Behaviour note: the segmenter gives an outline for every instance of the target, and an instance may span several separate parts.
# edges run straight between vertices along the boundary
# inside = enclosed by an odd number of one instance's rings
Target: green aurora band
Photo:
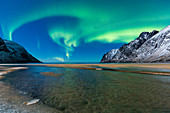
[[[3,33],[5,39],[12,40],[12,35],[17,29],[26,24],[30,22],[36,21],[45,18],[55,17],[57,18],[64,17],[67,19],[62,21],[62,23],[54,22],[48,22],[47,29],[48,34],[54,42],[63,47],[67,57],[70,58],[70,52],[74,51],[74,47],[78,47],[80,43],[80,40],[82,40],[86,43],[90,43],[96,41],[103,43],[117,43],[121,42],[126,43],[136,38],[141,32],[145,31],[160,30],[168,25],[168,22],[170,18],[167,14],[170,10],[168,6],[169,3],[167,1],[149,0],[138,0],[140,1],[132,0],[122,0],[118,1],[112,0],[40,0],[17,0],[13,1],[9,0],[2,0],[0,6],[3,10],[0,11],[0,23]],[[63,38],[64,43],[60,42]],[[37,42],[38,46],[40,45],[38,40]]]

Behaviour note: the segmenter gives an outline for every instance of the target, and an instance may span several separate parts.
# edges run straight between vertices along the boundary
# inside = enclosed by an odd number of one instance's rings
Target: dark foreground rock
[[[38,60],[26,51],[25,48],[18,44],[12,41],[6,40],[2,40],[4,39],[0,38],[0,63],[42,63],[42,62]]]
[[[121,47],[118,49],[114,49],[104,55],[101,61],[101,63],[143,63],[162,62],[169,62],[170,60],[170,25],[159,32],[155,30],[149,33],[150,32],[145,32],[141,33],[139,37],[127,44],[125,44]]]

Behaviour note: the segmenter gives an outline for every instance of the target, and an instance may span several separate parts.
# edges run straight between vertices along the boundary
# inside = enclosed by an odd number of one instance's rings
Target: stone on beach
[[[23,104],[30,105],[38,103],[40,100],[41,99],[35,99],[33,100],[32,100],[28,102],[24,102]]]

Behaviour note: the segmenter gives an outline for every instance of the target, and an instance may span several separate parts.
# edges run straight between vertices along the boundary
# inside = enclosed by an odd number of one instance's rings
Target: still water
[[[23,95],[37,99],[40,99],[40,102],[48,108],[53,108],[57,111],[52,112],[77,113],[114,113],[170,113],[170,76],[151,75],[143,74],[129,73],[109,71],[93,70],[74,69],[68,68],[60,68],[40,66],[25,66],[29,69],[20,70],[7,74],[5,78],[1,79],[2,82],[10,85],[14,90],[19,91]],[[50,72],[59,73],[62,75],[50,76],[46,76],[41,73],[44,72]]]

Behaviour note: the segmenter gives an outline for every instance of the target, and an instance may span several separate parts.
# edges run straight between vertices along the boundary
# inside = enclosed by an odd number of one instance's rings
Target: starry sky
[[[160,30],[169,25],[170,23],[170,6],[169,8],[170,1],[166,0],[0,0],[0,37],[5,39],[14,41],[20,44],[25,47],[27,51],[40,60],[44,62],[99,62],[104,54],[112,49],[118,48],[124,44],[129,42],[133,40],[138,37],[140,33],[146,31],[150,32],[153,30]]]

